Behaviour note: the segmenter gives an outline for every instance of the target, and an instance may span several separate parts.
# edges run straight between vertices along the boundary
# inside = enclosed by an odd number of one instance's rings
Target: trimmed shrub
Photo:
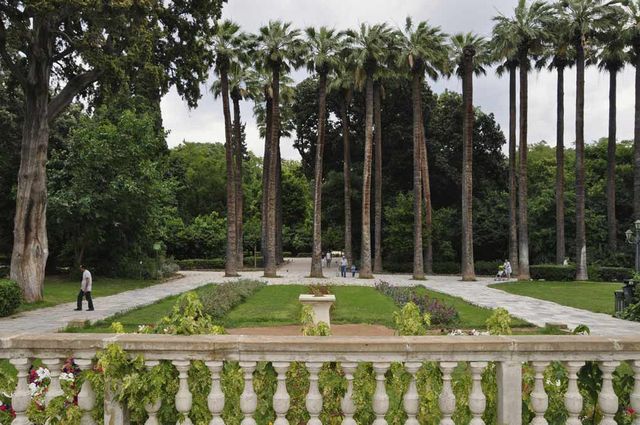
[[[598,268],[599,279],[603,281],[610,282],[620,282],[626,279],[631,279],[634,274],[633,270],[628,268],[622,267],[611,267],[603,266]]]
[[[301,252],[297,254],[296,257],[301,258],[312,257],[312,253],[307,253]]]
[[[1,279],[0,282],[0,317],[5,317],[14,313],[22,303],[22,292],[18,284],[14,281]]]
[[[233,308],[246,300],[250,296],[254,294],[257,290],[266,285],[262,282],[249,280],[241,280],[237,282],[229,282],[217,285],[213,285],[207,288],[200,296],[203,306],[204,312],[210,315],[215,319],[220,319]]]
[[[502,260],[496,260],[492,261],[475,261],[475,271],[477,275],[484,276],[493,276],[497,274],[499,267],[505,262]]]
[[[213,258],[211,259],[189,259],[176,261],[181,270],[223,270],[225,267],[225,258]],[[248,257],[244,256],[244,267],[253,267],[254,263],[254,260],[253,256]],[[263,258],[259,256],[256,257],[257,263],[257,267],[263,267]]]
[[[530,277],[535,280],[558,281],[575,281],[576,269],[575,265],[571,265],[567,266],[547,264],[548,265],[538,265],[530,266]]]
[[[434,273],[439,274],[459,274],[461,271],[461,267],[459,262],[433,262],[433,269]]]

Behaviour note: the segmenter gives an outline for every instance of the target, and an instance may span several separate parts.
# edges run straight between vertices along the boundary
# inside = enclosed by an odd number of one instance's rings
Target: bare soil
[[[393,336],[396,332],[392,329],[382,325],[360,324],[333,324],[331,327],[332,335],[337,336]],[[298,336],[302,335],[300,325],[289,325],[285,326],[262,327],[236,328],[226,329],[227,333],[233,335],[265,335],[288,336]]]

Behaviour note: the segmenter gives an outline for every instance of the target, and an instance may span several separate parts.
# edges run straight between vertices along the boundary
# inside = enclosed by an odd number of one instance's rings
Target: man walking
[[[75,311],[82,311],[82,301],[83,297],[87,299],[88,305],[88,311],[94,311],[94,308],[91,295],[92,287],[92,276],[89,270],[87,270],[82,264],[80,267],[82,274],[81,288],[78,295],[77,300],[77,307]]]
[[[344,278],[346,278],[347,263],[347,260],[345,256],[343,254],[341,261],[341,266],[340,264],[341,272],[341,276]]]

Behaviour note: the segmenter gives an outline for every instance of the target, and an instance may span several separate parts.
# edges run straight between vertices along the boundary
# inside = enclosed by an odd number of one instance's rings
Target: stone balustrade
[[[438,398],[441,425],[452,425],[456,404],[452,383],[452,372],[462,362],[468,362],[472,381],[468,401],[472,425],[482,425],[487,402],[481,383],[482,374],[491,362],[495,363],[498,388],[497,411],[498,423],[504,425],[522,425],[522,369],[525,362],[529,363],[535,372],[534,383],[530,398],[534,417],[531,424],[548,424],[544,416],[550,402],[545,391],[543,373],[551,362],[562,362],[567,372],[568,384],[564,399],[570,425],[579,425],[583,401],[578,388],[578,372],[585,362],[596,362],[602,374],[602,384],[598,399],[603,425],[614,425],[619,402],[612,384],[614,370],[623,362],[628,362],[635,374],[635,386],[630,397],[630,406],[640,413],[640,337],[609,338],[585,336],[536,336],[504,337],[490,336],[468,337],[303,337],[249,336],[178,336],[135,334],[60,334],[0,336],[0,359],[8,359],[18,372],[12,404],[16,414],[13,425],[30,425],[26,412],[31,397],[28,388],[28,372],[33,360],[39,358],[50,371],[50,386],[46,402],[61,394],[59,378],[61,364],[71,356],[82,371],[92,367],[97,352],[114,343],[132,355],[143,355],[147,369],[163,361],[171,361],[177,372],[179,389],[175,397],[175,407],[183,424],[192,424],[189,415],[193,402],[187,379],[193,360],[203,360],[211,376],[211,388],[207,399],[213,425],[225,424],[221,416],[226,401],[220,379],[225,361],[239,362],[245,383],[238,406],[243,415],[242,425],[256,424],[254,417],[258,403],[253,378],[258,362],[271,362],[277,376],[276,388],[271,401],[278,425],[288,424],[286,417],[291,403],[286,384],[286,374],[292,362],[302,362],[307,368],[310,383],[305,404],[312,425],[321,424],[320,417],[323,407],[323,396],[318,384],[319,373],[324,362],[339,362],[343,371],[346,391],[341,402],[342,424],[354,425],[354,373],[359,363],[371,362],[375,378],[375,391],[371,399],[376,425],[385,425],[390,402],[385,385],[385,374],[393,363],[401,363],[411,378],[401,403],[407,416],[406,424],[413,425],[420,423],[418,418],[421,395],[416,384],[416,376],[423,362],[436,362],[442,372],[442,389]],[[85,380],[78,395],[78,405],[82,413],[81,425],[95,424],[91,411],[96,407],[96,396],[89,380]],[[157,413],[161,407],[157,401],[145,405],[148,425],[159,424]],[[127,421],[125,415],[109,417],[108,424],[122,424]]]

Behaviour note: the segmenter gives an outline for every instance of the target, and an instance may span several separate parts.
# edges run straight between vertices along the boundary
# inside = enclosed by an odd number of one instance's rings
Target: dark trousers
[[[87,299],[88,304],[88,308],[89,310],[93,310],[94,308],[91,295],[91,291],[84,292],[83,290],[80,290],[77,299],[77,308],[81,310],[82,308],[82,303],[83,297]]]
[[[346,271],[347,267],[346,265],[342,265],[341,268],[341,275],[342,277],[346,277]]]

